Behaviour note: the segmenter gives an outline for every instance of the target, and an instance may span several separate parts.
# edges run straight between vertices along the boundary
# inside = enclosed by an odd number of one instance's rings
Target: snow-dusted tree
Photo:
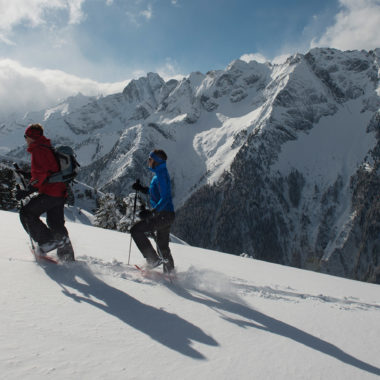
[[[116,230],[119,222],[123,217],[125,207],[121,198],[117,198],[114,194],[110,193],[106,193],[99,201],[99,207],[95,214],[95,226],[107,229],[111,229]]]
[[[119,222],[117,226],[117,231],[125,232],[129,231],[131,227],[135,222],[139,220],[138,215],[141,210],[145,208],[145,203],[141,196],[138,195],[136,201],[136,209],[134,214],[134,204],[136,193],[132,193],[123,199],[125,207],[125,214]]]
[[[15,199],[14,200],[14,195],[13,190],[15,186],[15,182],[13,176],[13,171],[7,168],[0,168],[0,209],[7,210],[11,210],[16,209],[17,203]]]

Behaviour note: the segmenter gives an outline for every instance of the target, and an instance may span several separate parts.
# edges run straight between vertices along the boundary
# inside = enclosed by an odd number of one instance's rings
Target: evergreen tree
[[[135,193],[131,193],[126,197],[122,200],[125,206],[125,214],[118,223],[117,228],[118,231],[125,232],[129,231],[132,226],[135,222],[139,220],[138,214],[141,210],[145,209],[145,205],[144,201],[141,196],[138,196],[136,202],[136,209],[134,215],[134,207]]]
[[[69,184],[67,187],[67,195],[66,204],[70,206],[74,206],[75,204],[75,196],[72,188]]]
[[[13,172],[11,169],[5,167],[0,169],[0,209],[5,210],[13,210],[17,208],[17,202],[14,197],[15,182]]]
[[[99,207],[95,214],[95,225],[102,228],[116,230],[119,222],[123,217],[125,211],[125,207],[121,198],[117,198],[114,194],[110,193],[106,193],[103,197],[99,199]]]
[[[133,212],[134,208],[135,193],[132,193],[123,199],[115,196],[113,193],[108,193],[99,199],[99,206],[95,214],[95,226],[107,229],[117,230],[123,232],[128,232],[134,223],[139,220],[138,213],[145,208],[145,203],[141,196],[137,196],[135,216]]]

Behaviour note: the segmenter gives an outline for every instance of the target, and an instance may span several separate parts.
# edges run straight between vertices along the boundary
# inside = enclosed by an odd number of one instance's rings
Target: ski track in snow
[[[268,286],[255,286],[250,284],[246,281],[236,278],[230,278],[224,274],[209,270],[201,270],[191,267],[186,271],[177,272],[175,278],[171,281],[162,277],[160,268],[153,271],[148,275],[144,276],[140,271],[133,266],[117,260],[107,261],[95,257],[85,256],[79,256],[76,263],[72,264],[65,264],[71,271],[80,273],[84,268],[91,269],[94,275],[105,278],[109,276],[147,285],[152,286],[165,286],[186,289],[195,292],[202,292],[207,291],[210,295],[224,297],[235,301],[244,302],[240,296],[253,294],[254,296],[275,301],[280,300],[296,303],[311,301],[315,301],[328,304],[332,307],[344,310],[380,310],[380,304],[374,304],[362,302],[357,297],[346,297],[340,298],[328,296],[321,294],[311,294],[303,293],[290,287],[282,288],[278,285]]]
[[[362,302],[356,297],[347,297],[340,298],[328,296],[321,294],[310,294],[304,293],[290,287],[281,287],[277,285],[269,286],[256,286],[251,284],[247,281],[237,278],[229,277],[225,274],[209,270],[202,270],[191,267],[186,271],[177,272],[171,282],[163,277],[159,268],[144,276],[137,268],[124,262],[115,259],[108,261],[98,258],[84,255],[77,257],[77,261],[74,263],[59,264],[58,270],[65,268],[70,271],[70,277],[75,276],[80,277],[84,270],[91,271],[93,275],[106,280],[108,276],[151,286],[164,286],[197,292],[206,292],[211,295],[223,297],[240,302],[244,302],[240,296],[251,295],[262,298],[275,301],[281,300],[294,303],[307,302],[309,301],[329,304],[331,307],[343,310],[380,310],[380,304]],[[22,259],[8,258],[6,260],[13,261],[30,262],[34,259]],[[39,263],[41,267],[52,269],[50,263]],[[59,273],[64,277],[64,271]],[[59,275],[56,280],[59,280]]]
[[[0,212],[2,248],[0,258],[0,299],[2,306],[0,317],[1,360],[0,372],[6,380],[55,378],[60,379],[150,379],[158,380],[185,379],[268,379],[374,379],[380,376],[378,349],[380,302],[378,286],[272,264],[178,244],[170,244],[178,272],[173,284],[161,277],[145,278],[132,264],[141,264],[143,260],[136,247],[132,245],[131,265],[127,265],[129,235],[70,222],[66,222],[78,262],[63,264],[36,264],[28,248],[28,240],[16,213]]]

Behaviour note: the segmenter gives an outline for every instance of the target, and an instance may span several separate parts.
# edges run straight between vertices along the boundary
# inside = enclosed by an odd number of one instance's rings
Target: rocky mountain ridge
[[[121,195],[128,194],[132,182],[137,178],[148,184],[151,174],[146,167],[147,153],[155,147],[161,147],[169,154],[168,166],[172,177],[174,199],[178,212],[173,232],[191,244],[238,254],[243,252],[262,259],[369,281],[378,281],[380,253],[377,185],[379,177],[379,64],[380,50],[343,52],[332,49],[314,49],[305,55],[296,54],[280,65],[234,61],[226,69],[192,74],[180,81],[173,80],[166,82],[154,73],[130,82],[122,93],[96,99],[81,100],[84,104],[71,110],[64,107],[26,116],[23,120],[0,126],[1,153],[22,158],[25,154],[20,140],[24,127],[30,122],[42,122],[53,141],[73,145],[83,166],[79,178],[90,186]]]

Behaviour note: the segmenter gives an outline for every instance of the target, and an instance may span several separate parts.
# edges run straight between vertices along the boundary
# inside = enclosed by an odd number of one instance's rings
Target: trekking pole
[[[134,222],[136,210],[137,198],[138,194],[138,190],[136,190],[135,194],[133,210],[132,220],[131,227],[132,227]],[[128,262],[128,266],[130,263],[131,250],[132,240],[132,235],[130,232],[130,240],[129,249]],[[138,178],[136,181],[136,183],[138,183],[140,182]]]
[[[13,165],[15,170],[14,171],[15,178],[16,182],[16,188],[24,190],[27,188],[27,184],[24,177],[20,172],[20,168],[16,162],[14,162]],[[35,246],[32,238],[30,234],[29,227],[26,223],[25,225],[26,229],[26,231],[30,239],[31,246],[33,251],[35,251]],[[23,200],[20,200],[21,207],[25,206]]]
[[[15,178],[17,185],[23,190],[25,190],[27,185],[26,186],[26,182],[24,178],[20,173],[21,171],[17,163],[15,161],[13,164],[15,171],[14,169]]]

